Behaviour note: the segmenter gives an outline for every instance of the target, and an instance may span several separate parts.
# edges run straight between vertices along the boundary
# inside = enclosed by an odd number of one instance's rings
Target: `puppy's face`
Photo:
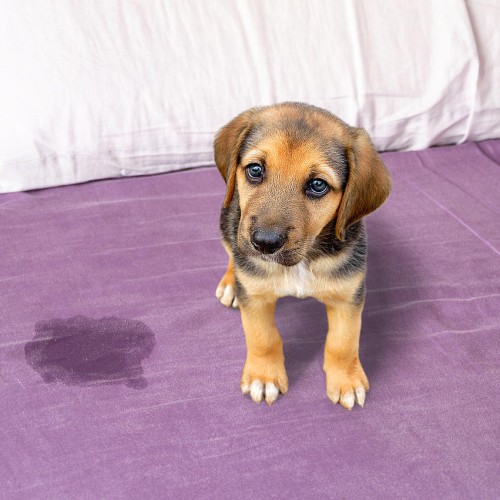
[[[354,144],[360,129],[354,129],[324,110],[301,104],[288,103],[249,111],[236,118],[220,131],[215,142],[216,162],[228,185],[225,203],[227,207],[236,186],[238,191],[241,214],[237,238],[239,251],[247,255],[289,266],[298,264],[305,256],[324,227],[337,217],[339,239],[348,226],[373,209],[373,192],[379,191],[378,177],[383,176],[384,191],[375,202],[378,206],[388,193],[391,181],[365,133],[358,145]],[[367,165],[358,167],[354,165],[356,157]],[[368,193],[365,200],[358,200],[364,188]],[[371,168],[375,177],[363,171]],[[369,182],[370,186],[357,185]],[[363,160],[363,155],[371,158]]]
[[[342,190],[346,174],[345,159],[341,147],[336,148],[322,141],[319,134],[315,137],[306,133],[305,127],[302,133],[293,128],[295,121],[277,127],[267,122],[262,123],[248,136],[241,154],[236,177],[241,213],[238,237],[238,247],[244,254],[255,256],[289,266],[299,263],[304,257],[325,225],[335,216],[342,197]]]

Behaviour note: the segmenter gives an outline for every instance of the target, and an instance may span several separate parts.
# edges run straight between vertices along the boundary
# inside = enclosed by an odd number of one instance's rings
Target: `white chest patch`
[[[282,273],[273,279],[276,292],[279,296],[287,296],[306,297],[311,295],[313,291],[315,277],[304,262],[302,262],[296,265],[286,268],[284,268]]]

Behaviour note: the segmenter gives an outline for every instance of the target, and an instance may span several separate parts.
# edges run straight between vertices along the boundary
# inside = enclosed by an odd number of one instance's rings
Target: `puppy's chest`
[[[315,297],[321,300],[326,298],[345,299],[351,297],[364,277],[364,273],[361,272],[351,277],[341,278],[335,275],[335,268],[330,260],[326,262],[315,261],[311,263],[304,261],[295,266],[286,267],[278,264],[265,263],[265,277],[251,277],[247,275],[239,275],[240,280],[248,295],[255,295],[268,294],[279,297],[294,296],[299,298],[310,297]]]
[[[317,291],[319,282],[318,276],[314,274],[307,264],[302,262],[295,266],[283,268],[271,275],[269,280],[272,290],[277,296],[286,296],[305,297],[314,295]]]

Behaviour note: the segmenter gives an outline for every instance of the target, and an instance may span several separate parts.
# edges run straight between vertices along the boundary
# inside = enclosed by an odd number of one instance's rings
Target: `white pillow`
[[[366,127],[379,149],[421,149],[430,145],[500,137],[499,51],[499,7],[495,3],[452,0],[405,2],[398,0],[333,1],[325,0],[288,0],[208,1],[204,0],[90,1],[3,0],[0,23],[0,192],[16,191],[117,176],[146,174],[212,164],[212,138],[217,129],[245,108],[288,100],[304,101],[330,110],[351,124]]]

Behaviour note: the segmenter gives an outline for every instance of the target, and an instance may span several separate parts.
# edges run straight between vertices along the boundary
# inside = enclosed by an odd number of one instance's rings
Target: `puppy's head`
[[[366,132],[362,129],[351,127],[327,111],[308,105],[296,103],[285,103],[277,105],[251,109],[236,117],[218,132],[214,142],[215,162],[227,184],[224,207],[228,207],[237,188],[241,213],[237,243],[242,253],[287,265],[297,265],[312,247],[316,238],[327,224],[334,220],[336,237],[342,240],[348,227],[379,207],[388,196],[391,186],[389,175]]]

